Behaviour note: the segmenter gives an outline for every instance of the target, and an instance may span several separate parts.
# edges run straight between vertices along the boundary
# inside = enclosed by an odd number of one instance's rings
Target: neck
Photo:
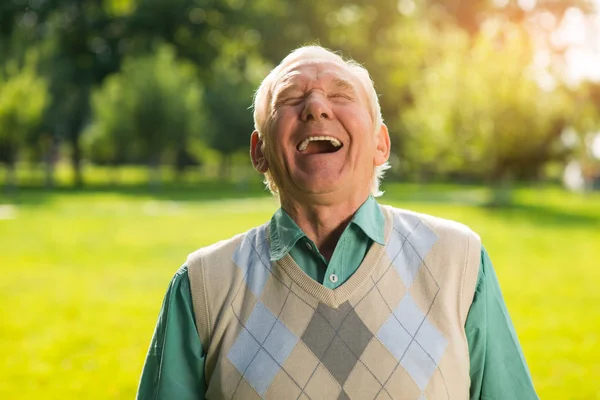
[[[358,209],[368,199],[368,193],[365,195],[360,195],[354,196],[341,202],[322,202],[298,201],[295,197],[280,195],[281,206],[296,223],[309,239],[313,241],[323,256],[328,260],[330,259],[341,235]]]

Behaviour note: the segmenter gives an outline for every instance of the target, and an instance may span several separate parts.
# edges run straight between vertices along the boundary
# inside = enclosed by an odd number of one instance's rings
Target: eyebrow
[[[289,93],[294,91],[296,90],[300,90],[299,85],[293,82],[287,82],[283,87],[276,92],[273,100],[275,105],[282,101]]]
[[[335,78],[333,81],[334,86],[338,88],[339,89],[348,91],[355,92],[355,88],[353,84],[347,80],[340,78]]]

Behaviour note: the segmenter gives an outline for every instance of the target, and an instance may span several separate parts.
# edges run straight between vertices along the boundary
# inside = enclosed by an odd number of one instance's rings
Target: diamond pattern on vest
[[[320,303],[301,338],[302,340],[328,370],[341,386],[343,385],[366,347],[373,336],[371,332],[365,325],[349,302],[345,302],[336,309],[332,308]]]
[[[233,254],[232,259],[234,262],[242,271],[244,279],[248,287],[256,297],[260,297],[271,272],[270,257],[270,251],[268,243],[266,239],[266,226],[251,229],[245,236],[240,245]]]
[[[363,298],[351,305],[347,300],[336,309],[320,303],[315,307],[305,301],[295,285],[287,286],[272,274],[265,226],[253,229],[244,238],[232,258],[243,274],[245,286],[259,299],[245,320],[238,311],[236,315],[242,328],[226,356],[241,374],[235,392],[243,379],[263,398],[269,393],[281,393],[281,382],[291,383],[298,398],[389,398],[394,377],[405,375],[413,381],[415,397],[424,398],[424,392],[447,346],[447,340],[426,317],[436,299],[439,286],[423,261],[438,237],[416,216],[400,216],[396,214],[393,220],[393,230],[386,245],[385,251],[392,262]],[[415,300],[410,290],[424,276],[433,282],[433,289]],[[389,314],[385,319],[372,319],[369,315],[370,308],[375,307],[386,307]],[[396,291],[388,283],[396,280],[400,286]],[[231,305],[238,304],[244,301],[235,298]],[[244,397],[243,393],[233,393],[233,397]],[[238,290],[238,296],[244,296],[244,290]],[[298,309],[302,310],[298,316],[294,311]]]
[[[430,300],[429,307],[424,313],[411,296],[410,291],[406,292],[400,301],[393,309],[389,303],[391,314],[376,335],[383,344],[393,355],[417,385],[421,391],[425,390],[447,346],[447,341],[443,336],[427,319],[427,315],[435,300],[439,291],[439,285],[433,280],[437,287],[437,291]],[[412,286],[421,268],[427,268],[424,261],[426,255],[437,240],[436,234],[417,218],[401,218],[395,214],[394,219],[394,231],[386,246],[386,251],[396,271],[408,289]]]
[[[436,234],[432,231],[415,216],[404,216],[400,219],[399,215],[394,215],[394,230],[386,246],[386,251],[393,264],[401,278],[406,288],[410,288],[421,266],[426,255],[437,240]]]
[[[245,326],[229,351],[227,356],[232,363],[240,373],[261,396],[265,393],[277,373],[296,345],[298,338],[286,327],[259,301],[256,305]]]

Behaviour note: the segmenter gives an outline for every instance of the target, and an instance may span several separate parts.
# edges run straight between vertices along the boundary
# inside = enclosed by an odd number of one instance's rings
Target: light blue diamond
[[[276,321],[276,317],[266,308],[262,302],[258,301],[248,319],[245,326],[255,339],[261,344],[264,342]]]
[[[415,229],[409,237],[408,241],[409,241],[416,251],[423,261],[431,249],[438,239],[437,235],[425,224],[421,222]]]
[[[250,260],[254,252],[251,242],[247,239],[251,231],[241,240],[240,245],[236,249],[233,254],[232,259],[235,264],[243,271],[241,272],[247,273],[248,265],[248,260]]]
[[[393,313],[399,322],[408,332],[412,336],[416,335],[417,330],[425,318],[425,314],[420,309],[413,299],[410,293],[406,293],[398,305],[393,312]]]
[[[260,348],[260,345],[246,329],[242,329],[239,335],[228,353],[227,357],[241,374],[243,375]]]
[[[251,259],[251,264],[248,270],[248,273],[246,277],[246,282],[248,286],[251,291],[256,297],[260,297],[268,279],[270,275],[270,272],[264,265],[257,256],[256,256]]]
[[[406,288],[410,288],[423,262],[411,244],[405,243],[402,249],[396,258],[393,263]]]
[[[280,367],[267,353],[264,349],[261,349],[256,356],[247,370],[244,377],[262,398],[273,381],[275,376],[280,369]]]
[[[264,348],[274,359],[279,365],[283,365],[283,364],[295,346],[298,341],[297,337],[284,325],[279,321],[277,321],[264,344]]]
[[[439,237],[424,223],[416,215],[395,213],[394,218],[394,230],[386,247],[387,253],[406,287],[410,288],[425,258]]]
[[[266,226],[262,226],[251,230],[244,236],[241,243],[235,251],[232,257],[233,262],[239,267],[244,275],[244,280],[253,294],[259,298],[269,277],[271,269],[270,261],[269,248],[266,242]]]
[[[266,224],[257,229],[255,239],[255,248],[263,265],[270,271],[271,271],[270,251],[270,247],[268,242],[266,238],[267,230]]]
[[[385,250],[389,259],[395,263],[395,260],[401,250],[405,240],[399,233],[394,230],[390,233],[390,237],[386,245]]]
[[[402,366],[408,373],[417,385],[422,391],[426,388],[436,368],[436,364],[423,350],[416,342],[412,342],[405,355],[400,362]]]
[[[427,319],[425,319],[415,337],[415,339],[421,346],[432,358],[437,365],[440,361],[443,354],[447,346],[447,340],[431,322]]]
[[[396,212],[394,216],[394,222],[393,220],[394,227],[401,235],[404,238],[408,237],[412,232],[422,221],[415,215],[407,213],[400,213]]]
[[[400,324],[392,313],[381,327],[377,333],[377,337],[381,342],[390,352],[395,358],[399,361],[405,352],[411,342],[412,338]]]

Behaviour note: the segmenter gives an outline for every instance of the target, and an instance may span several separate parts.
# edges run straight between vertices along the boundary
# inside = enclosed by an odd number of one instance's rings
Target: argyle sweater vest
[[[276,262],[270,262],[267,224],[193,253],[187,261],[197,330],[205,351],[205,379],[208,384],[207,399],[430,399],[469,399],[469,355],[464,326],[474,293],[480,261],[480,241],[477,235],[461,224],[386,206],[381,206],[385,219],[385,247],[374,242],[357,271],[340,287],[330,290],[307,276],[289,255]]]

